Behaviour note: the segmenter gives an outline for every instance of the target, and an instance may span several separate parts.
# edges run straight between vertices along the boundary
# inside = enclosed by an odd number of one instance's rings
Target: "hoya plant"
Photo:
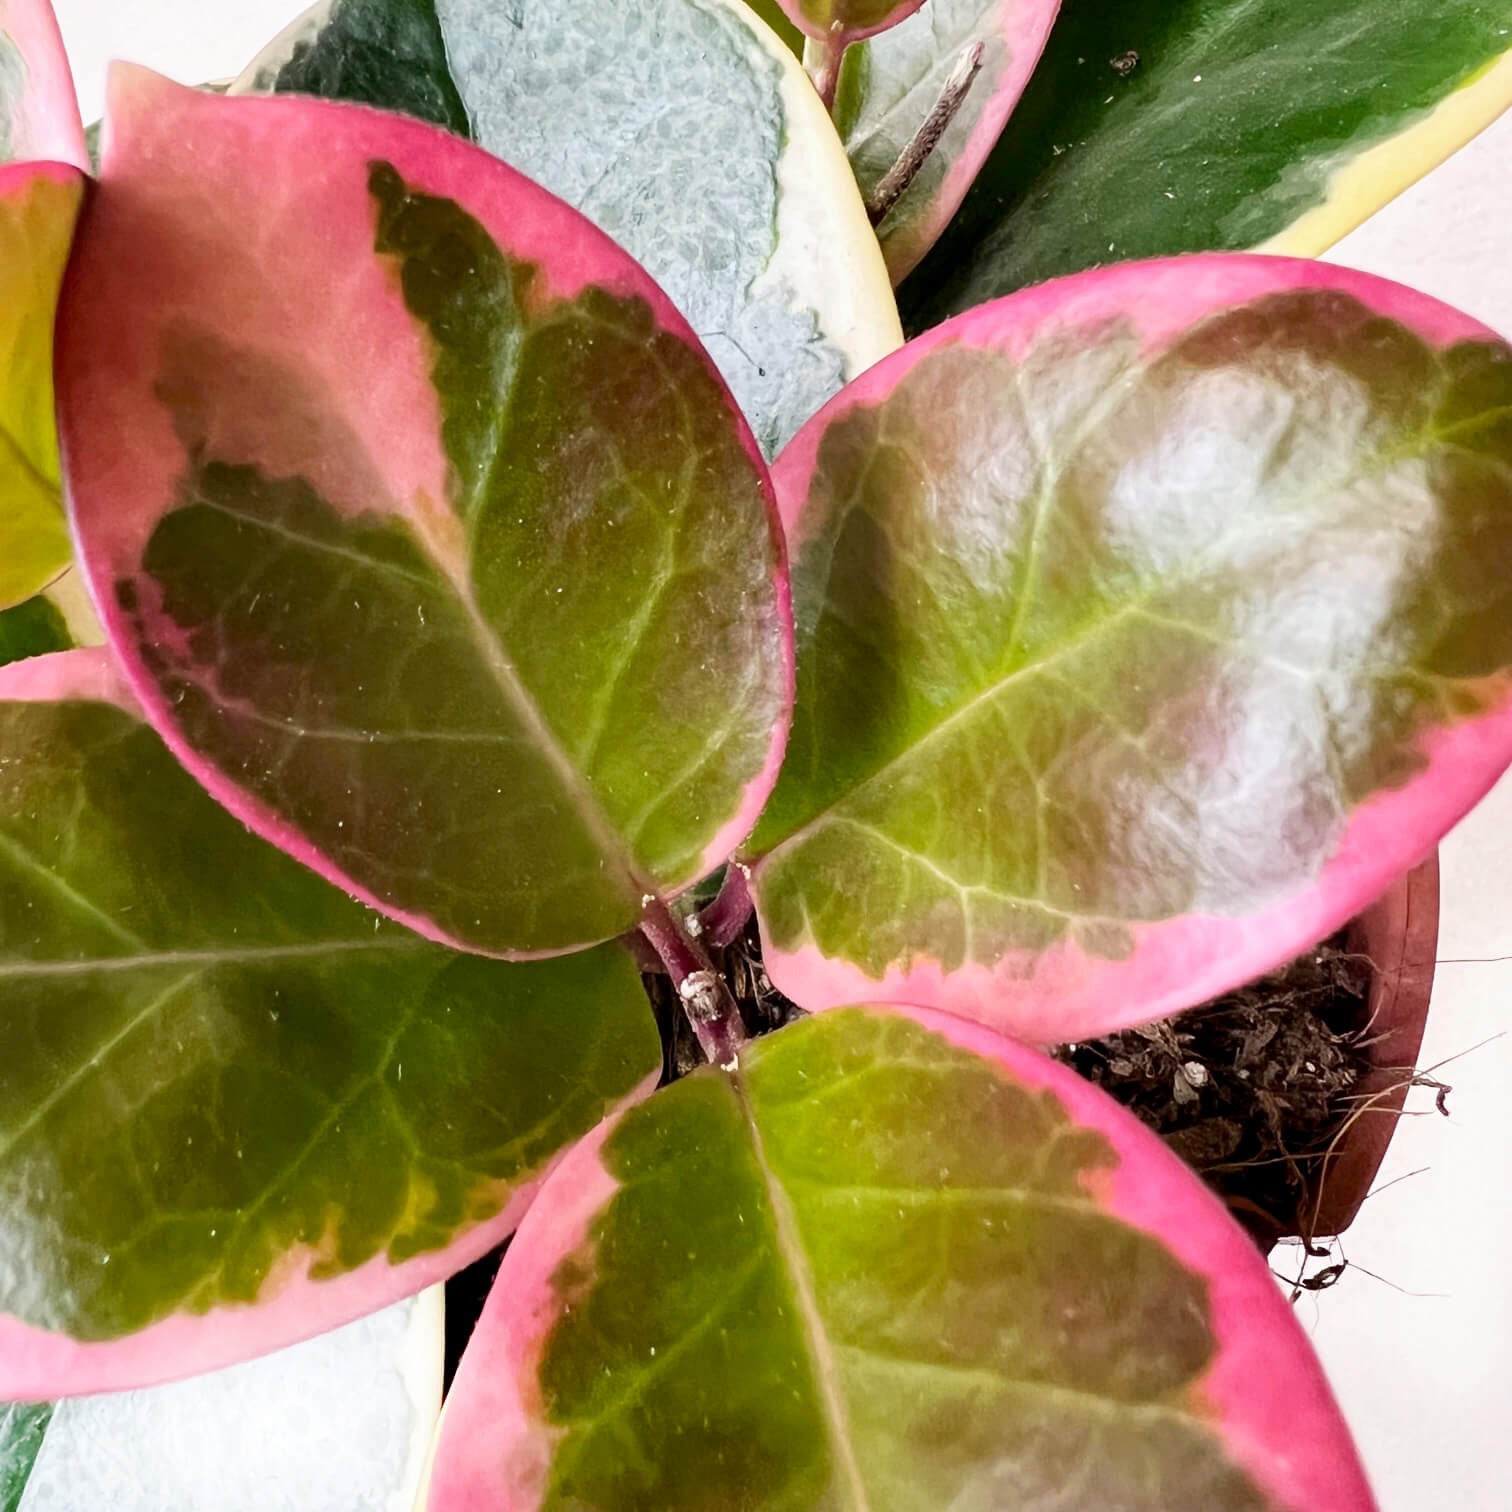
[[[1118,1508],[1133,1512],[1366,1512],[1372,1497],[1320,1370],[1254,1245],[1165,1145],[1041,1048],[1169,1015],[1285,961],[1340,926],[1427,853],[1512,760],[1512,350],[1469,318],[1395,284],[1253,248],[1312,253],[1495,114],[1511,96],[1505,7],[1457,0],[1380,19],[1367,1],[1129,0],[784,0],[784,11],[723,0],[329,0],[293,26],[223,96],[119,65],[92,169],[52,20],[39,0],[3,0],[5,352],[0,721],[0,1397],[24,1403],[161,1382],[265,1353],[417,1292],[514,1237],[449,1397],[427,1495],[429,1510]],[[752,1036],[721,963],[754,914],[769,980],[805,1013],[775,1034]],[[708,1061],[668,1086],[645,978],[667,981]],[[22,1483],[36,1419],[0,1416],[0,1482]],[[72,562],[98,621],[32,597]]]

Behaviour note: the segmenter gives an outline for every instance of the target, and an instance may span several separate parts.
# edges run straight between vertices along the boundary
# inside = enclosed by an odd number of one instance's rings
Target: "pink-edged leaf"
[[[862,191],[869,200],[928,119],[964,56],[980,45],[980,67],[962,104],[910,184],[876,228],[894,285],[901,283],[949,224],[1000,136],[1040,59],[1060,9],[1060,0],[930,0],[926,7],[894,28],[848,49],[839,76],[834,115]]]
[[[464,135],[579,209],[641,263],[700,336],[769,458],[850,378],[901,344],[902,336],[883,258],[833,122],[792,54],[736,0],[508,0],[321,0],[262,52],[233,86],[233,92],[292,92],[364,103],[421,117]],[[775,0],[755,8],[764,20],[782,19]]]
[[[0,669],[0,1401],[145,1385],[268,1351],[361,1315],[449,1275],[509,1234],[556,1156],[619,1103],[654,1085],[660,1050],[634,963],[616,946],[532,964],[453,954],[372,913],[242,827],[195,784],[144,722],[108,653],[89,649],[33,658]]]
[[[41,589],[65,568],[71,554],[61,498],[52,373],[54,319],[82,193],[79,173],[69,165],[45,162],[0,164],[0,273],[6,296],[0,308],[0,611],[19,604]]]
[[[429,936],[497,954],[532,955],[573,948],[621,933],[638,919],[646,895],[679,889],[716,865],[750,828],[775,777],[791,706],[791,630],[781,538],[761,457],[704,351],[646,275],[587,221],[491,156],[435,128],[361,108],[290,97],[228,99],[179,88],[139,69],[113,73],[101,181],[84,218],[62,305],[58,362],[69,501],[85,567],[107,628],[150,718],[198,778],[239,817],[329,878]]]
[[[802,1022],[746,1049],[735,1072],[706,1068],[600,1128],[554,1174],[511,1247],[453,1386],[438,1445],[428,1512],[677,1512],[708,1507],[918,1510],[1052,1506],[1077,1512],[1368,1512],[1373,1503],[1318,1364],[1257,1250],[1181,1161],[1098,1090],[1039,1055],[962,1021],[922,1011],[852,1009]]]
[[[0,0],[0,161],[59,162],[88,172],[90,166],[76,93],[57,23],[48,0]]]
[[[808,37],[842,46],[894,27],[919,10],[926,0],[779,0],[781,7],[796,27]]]
[[[1197,1003],[1287,960],[1340,925],[1431,850],[1512,758],[1512,352],[1481,327],[1429,299],[1364,275],[1293,260],[1216,256],[1119,267],[1043,286],[956,319],[870,371],[800,433],[775,470],[793,558],[800,690],[788,764],[751,846],[767,968],[780,989],[805,1007],[888,999],[946,1008],[1034,1041],[1084,1038]]]

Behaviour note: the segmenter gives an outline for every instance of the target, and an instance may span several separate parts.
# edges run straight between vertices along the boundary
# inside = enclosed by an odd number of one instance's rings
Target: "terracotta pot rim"
[[[1346,948],[1370,958],[1372,967],[1365,1022],[1369,1067],[1354,1090],[1365,1099],[1325,1163],[1323,1175],[1309,1196],[1312,1214],[1308,1234],[1281,1231],[1276,1238],[1298,1237],[1308,1240],[1340,1234],[1349,1228],[1373,1186],[1406,1101],[1412,1075],[1417,1065],[1431,1000],[1438,945],[1440,877],[1437,851],[1400,879],[1347,927]]]

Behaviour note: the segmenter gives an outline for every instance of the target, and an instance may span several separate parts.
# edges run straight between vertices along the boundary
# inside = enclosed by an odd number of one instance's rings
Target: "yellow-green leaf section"
[[[52,165],[7,168],[0,180],[0,274],[5,294],[0,303],[0,609],[29,598],[62,570],[69,560],[70,548],[61,505],[57,443],[53,411],[52,338],[58,295],[80,201],[80,182],[71,171]]]

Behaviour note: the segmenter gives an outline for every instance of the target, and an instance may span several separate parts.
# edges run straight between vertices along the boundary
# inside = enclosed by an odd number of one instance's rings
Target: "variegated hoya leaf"
[[[454,954],[376,916],[251,834],[203,793],[141,720],[106,651],[89,649],[19,662],[0,672],[0,1351],[0,1400],[139,1386],[262,1353],[360,1315],[448,1275],[507,1235],[558,1153],[656,1075],[660,1051],[634,965],[616,945],[550,962],[513,964]]]
[[[67,565],[70,552],[61,499],[53,398],[52,355],[55,311],[81,196],[80,175],[72,166],[52,162],[0,165],[0,272],[6,296],[0,307],[0,610],[32,596]]]
[[[779,0],[792,23],[810,37],[843,45],[878,33],[895,26],[919,10],[926,0]]]
[[[250,66],[235,88],[300,92],[366,102],[413,114],[470,137],[583,212],[642,263],[693,327],[718,365],[769,457],[846,381],[900,344],[896,307],[855,183],[828,119],[792,54],[763,27],[752,25],[744,0],[646,0],[615,6],[596,0],[514,0],[323,0]]]
[[[860,187],[868,200],[930,115],[963,54],[981,44],[980,68],[960,109],[907,189],[877,227],[892,282],[900,283],[951,221],[1033,74],[1059,10],[1060,0],[927,0],[922,9],[899,25],[847,50],[840,73],[834,113]]]
[[[707,874],[749,830],[776,775],[791,699],[791,635],[783,551],[762,460],[705,353],[642,270],[578,215],[487,154],[431,126],[350,106],[303,99],[227,99],[179,88],[140,70],[115,72],[103,170],[71,265],[58,357],[73,520],[106,626],[149,716],[194,773],[241,818],[331,879],[430,936],[496,954],[545,954],[604,940],[636,924],[648,897]]]
[[[547,1185],[512,1246],[454,1384],[442,1425],[428,1512],[688,1512],[710,1508],[912,1512],[1053,1506],[1076,1512],[1366,1512],[1373,1504],[1317,1363],[1261,1257],[1188,1169],[1103,1094],[1036,1054],[945,1016],[853,1009],[803,1022],[748,1048],[735,1071],[706,1068],[610,1123],[576,1149]]]
[[[1044,58],[951,229],[901,293],[906,322],[915,332],[998,295],[1107,262],[1208,250],[1258,250],[1316,256],[1467,141],[1512,103],[1512,9],[1502,0],[1179,0],[1064,0]]]
[[[1431,849],[1512,759],[1512,350],[1464,316],[1392,284],[1311,262],[1217,255],[1118,268],[1053,283],[973,312],[912,343],[826,408],[785,453],[775,474],[790,544],[799,645],[799,700],[784,774],[750,846],[768,970],[779,989],[807,1008],[878,999],[943,1006],[1031,1040],[1064,1041],[1143,1021],[1202,1000],[1287,960],[1343,923]]]
[[[83,128],[71,73],[49,0],[0,0],[0,162],[53,162],[88,170]]]

